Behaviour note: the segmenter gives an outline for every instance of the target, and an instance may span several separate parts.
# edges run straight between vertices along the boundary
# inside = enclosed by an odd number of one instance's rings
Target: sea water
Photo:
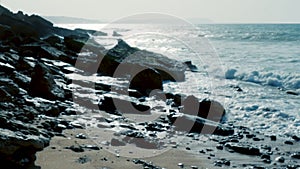
[[[178,93],[182,93],[188,95],[195,95],[200,98],[209,98],[214,99],[220,102],[225,106],[227,114],[227,121],[236,125],[242,125],[266,134],[287,135],[300,134],[300,96],[287,94],[287,90],[296,93],[300,93],[300,24],[216,24],[185,26],[180,25],[142,24],[119,24],[112,26],[108,26],[105,24],[64,24],[59,26],[73,29],[80,28],[98,30],[108,33],[108,36],[92,37],[106,48],[109,49],[117,43],[116,39],[121,38],[132,46],[164,54],[168,57],[182,61],[191,61],[198,66],[199,72],[186,72],[186,82],[164,83],[164,90],[169,92]],[[123,36],[117,37],[112,36],[114,30]],[[243,91],[236,91],[238,86]],[[197,45],[203,48],[195,49]]]

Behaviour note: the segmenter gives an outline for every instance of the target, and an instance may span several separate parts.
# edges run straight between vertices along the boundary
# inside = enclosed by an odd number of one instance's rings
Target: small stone
[[[81,139],[87,139],[87,136],[82,133],[80,133],[76,135],[76,138]]]
[[[300,137],[299,137],[295,135],[291,137],[293,138],[291,139],[294,139],[296,141],[300,141]]]
[[[285,159],[285,158],[281,156],[279,157],[278,157],[274,160],[281,163],[284,163]]]
[[[190,147],[186,147],[186,150],[191,150],[191,148]]]
[[[274,135],[270,136],[271,141],[276,141],[276,137],[277,136]]]
[[[100,148],[96,145],[85,145],[84,148],[92,150],[100,150]]]
[[[185,167],[184,166],[184,164],[182,163],[178,163],[178,166],[181,168]]]
[[[300,159],[300,152],[296,152],[298,153],[294,153],[290,156],[293,158]]]
[[[270,155],[264,154],[260,157],[263,159],[271,160],[270,159]]]
[[[79,153],[80,152],[84,152],[84,150],[81,146],[77,145],[75,145],[77,146],[73,145],[69,147],[66,147],[66,149],[69,149],[75,152]]]
[[[192,169],[198,169],[198,166],[191,166]]]
[[[291,141],[285,141],[284,144],[293,145],[293,142]]]
[[[223,150],[223,145],[220,144],[215,147],[218,148],[216,149]]]

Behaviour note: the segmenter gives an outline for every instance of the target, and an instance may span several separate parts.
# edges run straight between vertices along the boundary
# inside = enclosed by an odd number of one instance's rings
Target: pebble
[[[76,135],[76,138],[81,139],[87,139],[87,136],[82,133],[80,133]]]
[[[296,152],[298,153],[294,153],[290,156],[293,158],[300,159],[300,152]]]
[[[284,144],[293,145],[293,142],[291,141],[285,141]]]
[[[280,156],[276,158],[275,161],[282,163],[284,163],[285,159],[284,157]]]
[[[184,164],[182,163],[178,163],[178,166],[181,168],[185,167],[184,166]]]
[[[276,141],[277,137],[276,139],[276,136],[272,135],[273,136],[270,136],[271,141]]]

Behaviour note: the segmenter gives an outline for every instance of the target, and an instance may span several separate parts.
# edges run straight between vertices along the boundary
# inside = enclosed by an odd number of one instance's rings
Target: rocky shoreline
[[[262,133],[256,133],[245,127],[235,125],[226,121],[226,111],[218,101],[179,94],[167,93],[163,92],[163,84],[169,81],[177,82],[184,81],[186,71],[197,72],[197,67],[189,61],[182,63],[159,54],[129,46],[126,42],[120,39],[114,48],[107,50],[99,44],[89,38],[91,34],[107,35],[102,32],[79,29],[71,30],[54,27],[52,23],[36,15],[29,16],[20,12],[15,14],[0,5],[0,101],[0,156],[1,168],[35,168],[36,153],[48,149],[52,138],[64,138],[71,137],[75,140],[91,140],[93,132],[66,134],[70,131],[78,131],[90,129],[109,129],[115,137],[108,137],[105,143],[92,145],[80,144],[70,145],[61,148],[76,153],[84,153],[88,151],[101,151],[105,148],[132,145],[143,149],[158,150],[167,147],[207,158],[214,167],[245,168],[298,168],[300,160],[299,136],[288,136],[284,138],[279,138],[273,135],[267,136]],[[153,164],[148,160],[133,158],[128,160],[142,168],[163,168],[161,164]],[[128,117],[147,117],[153,115],[153,111],[159,112],[157,118],[149,121],[137,122]],[[188,165],[180,159],[173,161],[180,168],[201,168],[204,164]],[[87,155],[78,158],[77,165],[89,163],[93,160]],[[86,79],[93,76],[110,79],[95,81]],[[177,142],[172,139],[181,137],[185,138]],[[93,121],[97,127],[91,127]],[[79,55],[83,53],[89,53],[89,55]],[[162,133],[165,137],[159,138]],[[112,161],[118,161],[117,157]]]

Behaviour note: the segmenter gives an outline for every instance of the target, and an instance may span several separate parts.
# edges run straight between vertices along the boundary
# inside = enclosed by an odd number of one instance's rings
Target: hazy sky
[[[23,11],[30,14],[34,13],[46,16],[68,16],[93,19],[104,20],[108,21],[122,17],[134,14],[146,12],[158,12],[165,13],[185,18],[205,18],[210,19],[216,22],[245,22],[249,23],[254,22],[258,23],[265,22],[296,22],[300,23],[300,0],[105,0],[107,1],[99,0],[0,0],[1,4],[14,11],[22,10]]]

